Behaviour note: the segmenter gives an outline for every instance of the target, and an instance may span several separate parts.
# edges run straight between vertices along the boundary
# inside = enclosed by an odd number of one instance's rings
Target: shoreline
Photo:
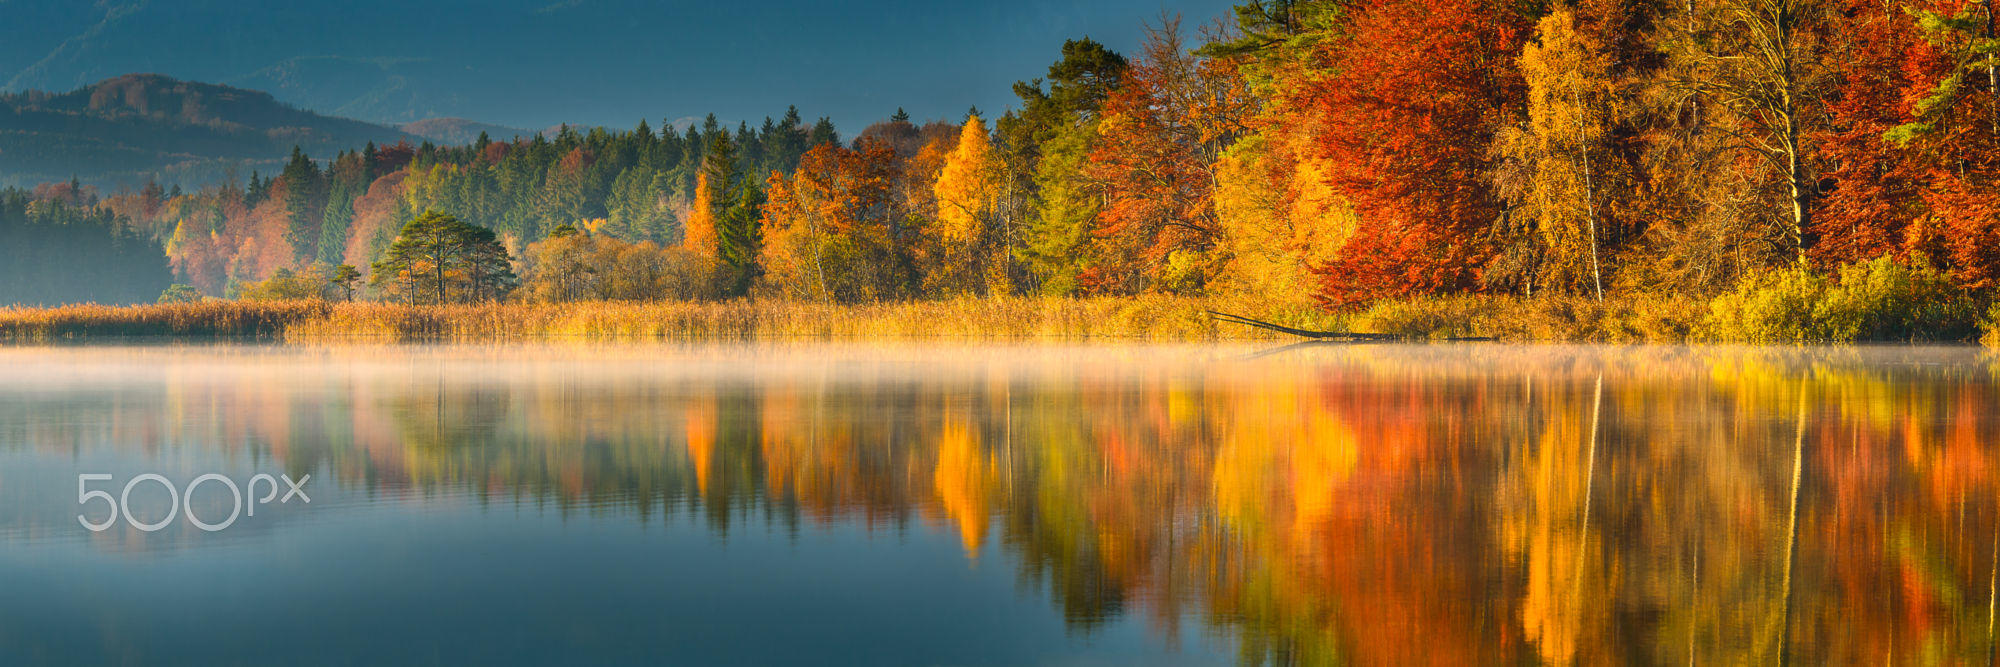
[[[1010,297],[844,304],[774,300],[532,303],[500,302],[435,306],[369,302],[212,300],[196,303],[114,306],[0,307],[0,344],[32,344],[105,342],[450,343],[565,341],[668,342],[784,340],[1026,342],[1312,342],[1303,338],[1213,319],[1209,311],[1237,313],[1303,329],[1393,335],[1405,342],[1427,342],[1466,336],[1488,337],[1503,343],[1720,344],[1979,343],[2000,341],[1990,323],[1941,335],[1830,338],[1772,332],[1725,319],[1707,300],[1682,296],[1626,295],[1599,301],[1581,298],[1466,295],[1385,300],[1351,313],[1328,313],[1302,305],[1279,307],[1244,299],[1150,295],[1130,297]]]
[[[1291,336],[1211,321],[1206,309],[1242,306],[1221,299],[1155,297],[1082,299],[1025,298],[892,302],[850,305],[785,301],[578,302],[559,304],[492,303],[437,306],[355,302],[211,300],[199,303],[117,306],[0,307],[0,343],[116,341],[360,342],[482,342],[556,340],[613,341],[714,341],[784,339],[872,340],[1065,341],[1106,340],[1168,342],[1285,340]],[[1334,318],[1302,311],[1286,319],[1322,327]]]

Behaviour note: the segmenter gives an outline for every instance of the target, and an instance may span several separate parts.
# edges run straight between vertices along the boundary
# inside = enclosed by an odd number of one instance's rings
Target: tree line
[[[79,183],[49,184],[32,191],[10,188],[0,190],[0,305],[51,305],[87,301],[118,304],[152,302],[172,281],[173,275],[159,245],[131,227],[128,220],[98,206]]]
[[[1989,0],[1580,0],[1574,1],[1284,0],[1240,4],[1231,20],[1189,33],[1173,18],[1149,27],[1143,49],[1128,58],[1086,38],[1068,41],[1044,77],[1015,84],[1019,105],[990,120],[982,113],[919,124],[900,111],[845,141],[827,119],[808,124],[795,108],[756,127],[709,119],[684,129],[580,130],[459,146],[370,146],[321,163],[297,151],[279,175],[168,197],[156,187],[106,198],[105,205],[162,243],[177,275],[208,294],[228,294],[285,269],[377,265],[409,224],[431,210],[491,232],[531,298],[723,298],[758,295],[849,301],[976,295],[1232,294],[1340,309],[1387,297],[1477,291],[1517,294],[1719,293],[1772,270],[1846,265],[1883,257],[1940,272],[1959,288],[1984,293],[2000,274],[2000,119],[1994,11]],[[392,295],[398,279],[374,277],[375,292]],[[500,288],[456,293],[500,297]]]

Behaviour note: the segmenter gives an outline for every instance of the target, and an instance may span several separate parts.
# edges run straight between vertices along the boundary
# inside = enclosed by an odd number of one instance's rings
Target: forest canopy
[[[172,282],[172,272],[159,245],[131,228],[129,219],[94,204],[76,183],[44,187],[35,192],[13,189],[0,190],[0,304],[52,305],[86,301],[113,304],[153,302]]]
[[[430,210],[489,232],[526,289],[473,290],[483,298],[545,300],[773,297],[849,302],[987,295],[1232,294],[1282,306],[1347,310],[1386,298],[1467,293],[1590,298],[1647,292],[1713,297],[1800,267],[1826,275],[1876,259],[1941,275],[1951,289],[1985,296],[2000,280],[2000,111],[1993,6],[1985,0],[1674,0],[1585,0],[1549,3],[1411,0],[1250,1],[1223,23],[1191,31],[1172,17],[1150,25],[1143,49],[1123,55],[1087,38],[1067,41],[1042,77],[1016,83],[1017,108],[919,123],[900,111],[849,136],[794,109],[733,128],[712,115],[691,127],[563,128],[549,135],[446,146],[372,143],[324,157],[296,149],[281,170],[234,184],[178,193],[153,185],[81,206],[163,249],[176,281],[221,297],[285,271],[379,266],[406,226]],[[360,298],[399,298],[395,280],[372,276]]]

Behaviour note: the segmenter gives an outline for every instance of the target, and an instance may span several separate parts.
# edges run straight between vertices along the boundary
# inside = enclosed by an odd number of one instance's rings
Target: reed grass
[[[1650,343],[1679,343],[1701,340],[1696,329],[1708,310],[1705,300],[1679,295],[1615,295],[1600,301],[1589,297],[1554,295],[1530,297],[1467,294],[1440,296],[1420,296],[1376,302],[1346,321],[1356,331],[1398,334],[1418,339],[1478,336],[1514,341]]]
[[[116,306],[84,304],[49,307],[0,307],[0,340],[23,342],[44,342],[88,338],[120,338],[153,337],[184,339],[223,338],[277,338],[297,322],[328,318],[341,306],[323,301],[294,301],[286,302],[213,300],[204,302]]]
[[[24,343],[136,338],[273,340],[299,342],[493,341],[555,338],[589,340],[743,340],[783,338],[877,340],[1121,340],[1154,342],[1291,339],[1288,335],[1212,320],[1207,311],[1228,312],[1304,329],[1397,334],[1418,340],[1481,335],[1507,341],[1655,343],[1712,342],[1850,342],[1872,340],[1969,340],[1976,336],[1962,303],[1941,309],[1939,297],[1924,291],[1921,299],[1891,290],[1861,290],[1866,298],[1816,299],[1812,317],[1793,323],[1741,305],[1768,302],[1772,287],[1763,285],[1709,299],[1671,294],[1622,294],[1599,300],[1578,296],[1451,295],[1384,300],[1351,314],[1329,314],[1305,307],[1276,307],[1251,299],[1154,295],[1088,298],[1020,297],[850,304],[766,300],[633,302],[609,301],[556,304],[502,303],[430,306],[371,303],[223,301],[114,307],[93,305],[0,308],[0,341]],[[2000,305],[1978,323],[1988,345],[2000,345]],[[1949,318],[1928,315],[1934,310],[1951,314]]]
[[[0,341],[47,342],[112,338],[257,339],[311,342],[348,341],[477,341],[546,338],[605,340],[736,340],[770,338],[1042,340],[1114,339],[1156,341],[1257,340],[1279,338],[1279,334],[1212,321],[1207,310],[1246,311],[1247,304],[1224,299],[1165,296],[1083,298],[984,298],[863,304],[836,304],[786,301],[511,303],[430,306],[372,303],[209,301],[200,303],[123,306],[76,305],[51,308],[0,308]],[[1297,326],[1326,328],[1338,318],[1305,310],[1259,314]]]

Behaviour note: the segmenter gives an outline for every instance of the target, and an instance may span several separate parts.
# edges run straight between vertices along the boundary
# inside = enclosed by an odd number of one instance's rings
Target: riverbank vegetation
[[[456,146],[369,146],[322,163],[297,152],[280,175],[179,193],[155,186],[102,198],[78,188],[49,190],[63,205],[109,212],[121,229],[162,244],[186,301],[194,293],[230,298],[311,298],[402,304],[410,308],[327,306],[375,329],[453,330],[460,312],[524,318],[526,330],[568,330],[594,312],[727,312],[772,322],[801,311],[871,323],[879,314],[933,312],[960,321],[999,320],[995,336],[1041,330],[1070,313],[1123,308],[1169,320],[1220,300],[1251,316],[1433,337],[1444,332],[1526,339],[1791,341],[1970,340],[2000,286],[2000,86],[1992,4],[1972,1],[1719,0],[1550,3],[1304,0],[1248,3],[1193,42],[1175,19],[1152,25],[1142,50],[1127,57],[1086,38],[1067,41],[1045,77],[1017,84],[1018,108],[920,123],[899,112],[845,140],[828,119],[808,123],[795,108],[759,126],[709,119],[685,128],[590,129]]]
[[[55,308],[0,308],[0,341],[51,342],[113,337],[165,337],[179,339],[263,339],[299,342],[382,341],[494,341],[553,338],[588,340],[736,340],[793,338],[826,339],[1110,340],[1179,341],[1276,338],[1274,333],[1213,323],[1207,309],[1243,306],[1217,300],[1165,296],[1082,299],[1019,298],[916,301],[857,304],[787,301],[711,301],[419,304],[326,301],[228,301],[127,306],[78,305]],[[1322,325],[1334,323],[1330,316],[1301,311],[1296,317]]]
[[[1988,312],[1966,294],[1952,291],[1936,271],[1880,261],[1847,268],[1831,279],[1803,269],[1774,272],[1710,300],[1683,295],[1622,294],[1601,300],[1582,296],[1432,295],[1380,300],[1363,309],[1338,314],[1308,307],[1275,310],[1265,303],[1218,297],[1151,295],[1108,297],[976,297],[859,303],[789,300],[534,300],[433,304],[354,302],[321,296],[297,300],[209,300],[132,306],[77,305],[52,308],[0,308],[0,342],[62,342],[113,338],[242,339],[312,342],[364,341],[657,340],[841,339],[1027,341],[1146,341],[1295,340],[1290,336],[1213,320],[1211,312],[1254,313],[1260,318],[1310,330],[1396,334],[1415,341],[1484,336],[1512,342],[1715,343],[1965,342],[1976,338],[2000,347],[2000,308]],[[304,278],[278,277],[290,290],[328,291],[298,287]]]

